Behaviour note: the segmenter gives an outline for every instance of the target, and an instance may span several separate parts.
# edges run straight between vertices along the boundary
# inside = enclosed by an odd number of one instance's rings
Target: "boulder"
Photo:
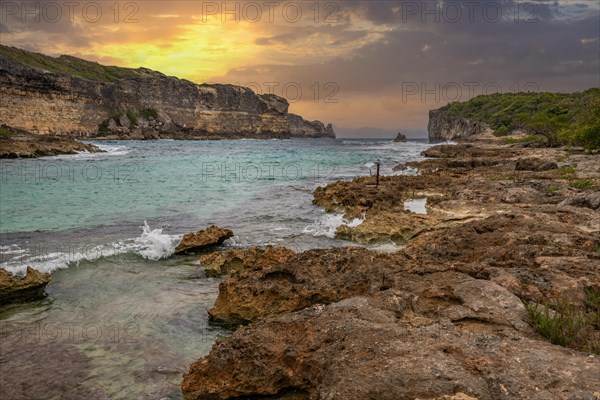
[[[44,289],[51,279],[51,275],[40,272],[28,266],[26,274],[22,279],[15,277],[9,272],[4,269],[0,268],[0,305],[16,302],[23,302],[35,300],[44,296]]]
[[[206,229],[192,233],[187,233],[183,236],[182,240],[175,250],[175,254],[199,252],[221,244],[227,239],[234,235],[231,230],[213,225]]]
[[[246,268],[265,267],[284,263],[295,253],[287,248],[268,246],[264,249],[256,247],[244,249],[231,249],[224,252],[216,252],[200,256],[200,263],[204,266],[207,276],[213,277],[227,275]]]
[[[406,142],[407,140],[406,136],[400,132],[399,132],[396,137],[393,141],[396,142]]]

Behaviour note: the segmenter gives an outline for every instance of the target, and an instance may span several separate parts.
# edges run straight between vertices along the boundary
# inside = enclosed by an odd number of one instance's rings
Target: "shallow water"
[[[380,158],[386,175],[396,163],[420,159],[419,153],[429,146],[425,143],[393,143],[389,141],[322,140],[169,142],[100,142],[109,152],[33,160],[2,160],[0,200],[0,265],[18,274],[29,265],[54,275],[43,301],[0,308],[0,384],[10,399],[58,398],[86,399],[125,398],[180,398],[181,375],[193,361],[206,354],[217,336],[229,332],[209,323],[206,310],[214,304],[220,279],[206,278],[195,257],[170,257],[183,232],[201,229],[212,223],[232,228],[236,235],[225,246],[281,244],[298,251],[310,248],[349,245],[334,238],[335,227],[342,223],[357,224],[361,221],[344,221],[340,215],[329,215],[312,205],[312,190],[326,182],[369,174],[369,163]]]

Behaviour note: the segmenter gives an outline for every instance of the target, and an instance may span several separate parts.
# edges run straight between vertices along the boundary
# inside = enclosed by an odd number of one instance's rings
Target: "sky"
[[[68,54],[109,65],[150,68],[198,83],[231,83],[250,87],[257,93],[273,93],[288,98],[291,111],[308,119],[333,123],[339,137],[391,137],[400,131],[411,137],[426,137],[428,111],[454,101],[463,101],[480,94],[523,91],[577,91],[600,86],[600,0],[514,2],[510,0],[486,1],[407,1],[403,0],[273,1],[73,1],[3,1],[0,5],[0,43],[52,55]]]

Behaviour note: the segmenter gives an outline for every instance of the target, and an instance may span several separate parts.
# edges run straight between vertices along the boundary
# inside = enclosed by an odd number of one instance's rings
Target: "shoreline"
[[[371,187],[371,176],[333,183],[315,190],[313,203],[330,212],[343,212],[346,218],[363,218],[359,226],[340,226],[337,236],[366,244],[389,241],[406,246],[396,253],[386,254],[355,247],[304,251],[276,264],[258,262],[233,272],[220,286],[216,304],[209,312],[214,322],[243,324],[228,338],[217,341],[209,354],[192,365],[181,386],[185,399],[231,399],[246,396],[267,396],[282,399],[340,398],[443,398],[542,397],[559,393],[592,398],[600,392],[597,374],[600,369],[600,358],[589,353],[600,336],[595,327],[589,343],[570,343],[576,350],[552,344],[532,327],[530,306],[560,298],[578,307],[587,307],[587,292],[600,293],[600,182],[593,156],[569,153],[565,148],[531,148],[505,144],[487,132],[450,146],[441,144],[424,152],[428,159],[403,165],[419,169],[420,176],[385,176],[378,189]],[[426,215],[404,211],[404,200],[427,198]]]

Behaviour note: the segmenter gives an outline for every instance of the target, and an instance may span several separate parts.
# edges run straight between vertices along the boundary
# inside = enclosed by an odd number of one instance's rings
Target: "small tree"
[[[556,146],[559,142],[559,133],[569,126],[570,119],[568,115],[568,110],[564,110],[559,108],[548,110],[536,113],[530,116],[524,117],[523,128],[536,135],[542,136],[546,138],[549,146]]]

